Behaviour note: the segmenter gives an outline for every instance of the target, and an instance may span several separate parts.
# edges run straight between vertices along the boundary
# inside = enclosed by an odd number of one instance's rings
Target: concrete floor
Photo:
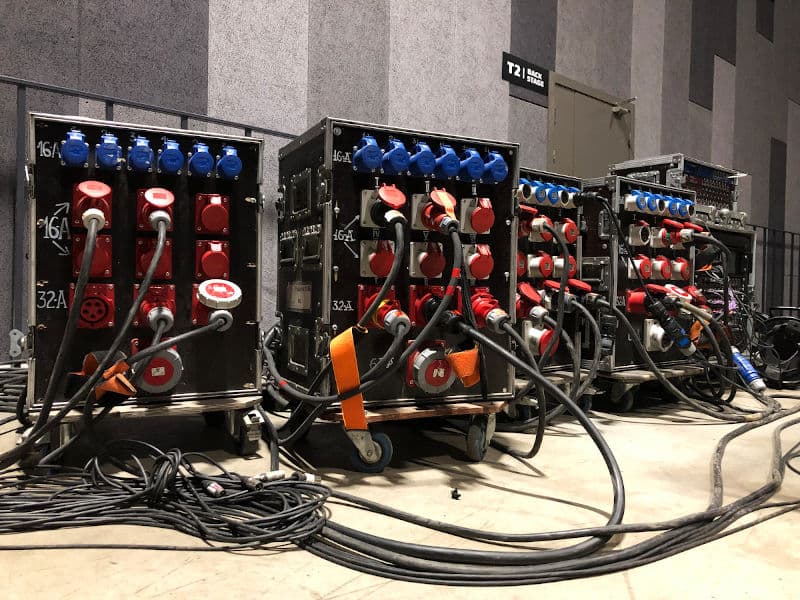
[[[800,513],[791,513],[741,533],[645,567],[606,576],[527,588],[478,589],[426,587],[368,576],[330,564],[300,550],[241,554],[105,550],[0,552],[0,598],[44,598],[261,598],[277,593],[286,598],[415,598],[445,595],[456,598],[679,598],[797,598],[800,585]],[[442,431],[419,431],[412,423],[382,427],[393,439],[396,455],[390,468],[380,475],[355,474],[344,469],[349,449],[339,428],[329,425],[316,425],[308,441],[297,448],[318,469],[327,485],[439,519],[480,528],[508,531],[540,531],[603,524],[611,502],[607,473],[595,448],[574,422],[565,419],[550,428],[540,455],[526,464],[491,450],[483,464],[465,463],[460,436]],[[627,491],[626,522],[662,520],[704,509],[709,497],[709,460],[716,441],[733,426],[713,422],[672,405],[641,408],[624,416],[597,412],[594,417],[622,465]],[[204,450],[240,473],[255,474],[266,469],[266,452],[248,460],[235,457],[231,444],[218,432],[205,427],[200,417],[166,421],[154,419],[106,424],[101,437],[141,437],[165,447]],[[731,445],[724,466],[727,499],[738,497],[761,485],[767,473],[772,424],[748,434]],[[125,526],[3,536],[0,544],[20,543],[119,542],[188,545],[198,543],[176,532]],[[410,541],[468,546],[466,541],[330,504],[335,520]],[[789,471],[778,499],[798,498],[800,478]],[[531,443],[530,435],[501,435],[521,449]],[[784,450],[800,439],[800,427],[784,433]],[[14,435],[0,436],[0,446],[9,447]],[[797,400],[783,400],[786,407],[800,403],[800,393],[793,393]],[[640,536],[625,536],[620,545],[630,544]],[[450,499],[453,486],[461,492],[460,500]]]

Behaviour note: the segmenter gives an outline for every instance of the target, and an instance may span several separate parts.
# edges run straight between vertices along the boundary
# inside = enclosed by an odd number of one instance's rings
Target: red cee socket
[[[210,309],[201,303],[198,296],[199,288],[199,284],[192,284],[191,320],[192,326],[202,326],[208,324]]]
[[[147,315],[153,308],[164,307],[169,309],[175,316],[176,312],[175,285],[152,285],[148,288],[144,298],[140,306],[139,311],[132,324],[137,327],[148,327]],[[135,299],[139,292],[140,284],[135,284],[133,290],[133,296]]]
[[[645,305],[646,294],[644,290],[640,289],[634,290],[625,290],[626,302],[626,311],[628,314],[641,315],[648,314]]]
[[[543,251],[539,251],[536,255],[528,255],[528,273],[531,278],[548,278],[553,274],[554,264],[552,257],[547,253]]]
[[[471,276],[478,280],[488,279],[494,267],[494,262],[489,245],[485,244],[475,244],[475,251],[468,256],[467,263],[469,270]]]
[[[217,194],[205,194],[201,193],[196,195],[195,210],[195,229],[197,233],[214,234],[228,234],[230,225],[229,222],[229,197]]]
[[[421,220],[423,225],[427,228],[439,232],[442,221],[448,216],[454,220],[457,220],[455,214],[456,201],[454,197],[444,189],[435,188],[430,193],[430,200],[422,209]]]
[[[516,306],[516,316],[518,320],[527,317],[531,309],[541,304],[541,296],[533,287],[529,282],[522,282],[517,285]]]
[[[689,280],[691,276],[690,267],[689,263],[687,259],[682,257],[678,257],[672,261],[672,272],[675,279],[681,279],[685,281]]]
[[[143,278],[145,273],[151,262],[155,252],[156,244],[156,238],[137,238],[136,243],[135,255],[136,273],[136,278]],[[173,276],[173,256],[171,239],[166,239],[163,252],[154,272],[153,279],[171,279]]]
[[[568,260],[569,268],[567,273],[568,277],[574,277],[577,273],[577,262],[574,256],[569,256]],[[554,260],[554,267],[552,275],[554,277],[560,277],[560,269],[563,268],[563,257],[556,257]]]
[[[558,228],[566,243],[571,244],[575,243],[579,236],[579,230],[577,224],[571,219],[567,218],[558,224]]]
[[[89,278],[106,278],[112,276],[112,236],[108,235],[100,235],[96,237],[94,254],[89,272]],[[83,258],[85,239],[84,235],[75,235],[72,240],[73,277],[78,277]]]
[[[87,284],[81,304],[79,318],[77,327],[87,329],[113,328],[114,324],[115,301],[114,284]],[[70,284],[69,301],[70,309],[74,301],[75,284]]]
[[[588,293],[592,291],[592,288],[590,284],[579,279],[569,278],[567,281],[567,285],[575,292],[580,294],[584,293]]]
[[[387,277],[391,269],[395,256],[393,247],[390,241],[386,240],[378,240],[375,252],[370,253],[368,261],[370,269],[375,277],[382,278]]]
[[[546,328],[542,333],[538,340],[538,351],[537,355],[541,356],[544,354],[554,335],[554,331],[550,328]],[[552,356],[557,352],[559,340],[556,340],[552,347],[550,352],[550,356]]]
[[[652,273],[652,263],[649,257],[643,254],[638,254],[633,261],[640,275],[643,279],[647,279],[651,277]]]
[[[437,278],[441,276],[444,269],[446,261],[440,243],[429,242],[425,251],[421,252],[417,257],[418,264],[420,270],[426,278]]]
[[[377,285],[368,285],[358,284],[357,310],[357,314],[359,321],[364,314],[377,295],[381,287]],[[378,327],[383,323],[383,319],[388,311],[392,308],[401,309],[400,305],[396,299],[394,287],[392,287],[387,294],[383,305],[378,308],[370,321],[366,326],[371,328]],[[386,308],[387,303],[390,307]]]
[[[198,280],[213,279],[227,279],[229,276],[230,266],[229,243],[225,241],[219,241],[203,240],[196,242],[195,271],[195,275]]]
[[[516,269],[518,277],[525,277],[527,270],[527,266],[526,262],[528,257],[522,252],[518,250],[517,255]]]
[[[518,237],[528,237],[532,232],[532,222],[538,213],[538,209],[524,204],[519,206],[519,212]]]
[[[477,326],[482,329],[486,324],[486,317],[491,311],[500,307],[499,301],[492,296],[488,288],[474,288],[474,292],[471,296],[471,303]]]
[[[161,210],[169,214],[171,219],[168,231],[172,231],[173,227],[173,214],[174,196],[172,192],[163,188],[153,187],[155,188],[141,189],[137,191],[137,227],[141,230],[151,230],[152,226],[150,225],[149,218],[152,213],[157,210]]]
[[[85,211],[91,208],[101,210],[105,218],[105,224],[104,229],[110,228],[112,220],[111,209],[111,203],[112,189],[106,184],[100,181],[89,180],[78,183],[73,187],[72,200],[72,225],[75,227],[83,227],[82,216]]]
[[[477,205],[471,211],[469,218],[472,229],[478,234],[484,234],[490,232],[495,220],[495,216],[490,198],[477,198]]]
[[[658,255],[652,262],[653,266],[653,273],[657,278],[665,280],[670,280],[672,275],[672,267],[669,259],[662,255]]]

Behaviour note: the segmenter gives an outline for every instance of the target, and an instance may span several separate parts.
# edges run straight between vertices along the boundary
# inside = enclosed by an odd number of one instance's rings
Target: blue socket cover
[[[634,190],[630,193],[635,197],[637,208],[641,211],[645,210],[647,206],[646,199],[646,194],[640,190]]]
[[[645,198],[648,211],[655,212],[658,208],[658,204],[656,196],[650,193],[644,193]]]
[[[679,199],[678,210],[678,214],[682,217],[687,217],[689,214],[689,210],[688,208],[691,202],[685,199]]]
[[[671,196],[668,196],[664,198],[667,202],[667,206],[669,214],[674,216],[678,214],[680,201],[679,199]]]
[[[150,146],[148,138],[136,137],[133,141],[133,145],[129,149],[127,159],[128,167],[136,171],[149,171],[152,167],[154,153]]]
[[[439,149],[438,156],[435,161],[436,166],[434,173],[436,178],[443,179],[454,177],[458,174],[460,166],[459,158],[451,146],[442,143]]]
[[[566,190],[570,193],[580,193],[580,191],[578,188],[574,187],[566,187]]]
[[[158,168],[160,172],[171,174],[179,174],[183,166],[184,160],[184,156],[180,149],[179,145],[176,141],[167,139],[164,142],[158,158]]]
[[[495,151],[490,151],[487,156],[484,165],[482,180],[485,183],[498,183],[503,181],[508,175],[508,167],[504,159],[501,154]]]
[[[382,153],[374,137],[366,135],[360,140],[358,149],[353,153],[353,168],[358,171],[363,172],[371,172],[377,170],[381,163]]]
[[[230,146],[223,146],[221,155],[217,161],[216,168],[217,175],[224,179],[236,179],[242,171],[242,162],[238,155],[237,148]]]
[[[547,199],[548,189],[548,185],[543,184],[541,181],[533,181],[533,190],[534,196],[538,203],[544,203]]]
[[[563,185],[549,184],[547,191],[547,198],[551,205],[557,205],[560,201],[561,192],[566,189]]]
[[[119,169],[122,158],[122,149],[118,143],[118,139],[114,134],[106,133],[101,136],[101,143],[96,145],[95,161],[98,168],[103,169]]]
[[[484,163],[480,155],[476,149],[472,148],[467,148],[464,153],[460,162],[459,175],[460,179],[467,181],[478,181],[483,175],[484,167]]]
[[[390,175],[405,173],[409,170],[410,158],[403,142],[396,139],[390,140],[388,149],[384,152],[382,160],[382,168],[384,173]]]
[[[412,174],[416,176],[427,176],[432,174],[436,168],[436,160],[435,156],[426,142],[418,142],[414,148],[414,153],[411,157],[409,163],[409,167]]]
[[[198,142],[193,145],[193,150],[188,162],[188,169],[190,175],[205,177],[209,175],[212,171],[214,166],[214,158],[210,153],[208,145]]]
[[[79,130],[73,129],[68,132],[65,140],[61,142],[61,160],[66,166],[75,167],[81,167],[85,166],[88,160],[89,148],[85,140],[85,135]]]

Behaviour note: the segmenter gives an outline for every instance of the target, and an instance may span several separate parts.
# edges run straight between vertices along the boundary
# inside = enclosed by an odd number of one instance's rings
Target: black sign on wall
[[[548,70],[526,61],[519,58],[506,52],[503,52],[502,67],[502,79],[508,81],[513,84],[532,90],[544,95],[548,95],[548,86],[549,74]]]

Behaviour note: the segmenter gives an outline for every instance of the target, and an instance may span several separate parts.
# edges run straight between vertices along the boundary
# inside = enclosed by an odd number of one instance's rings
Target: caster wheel
[[[634,404],[634,394],[632,390],[628,390],[630,391],[626,391],[615,406],[617,411],[622,413],[626,412],[630,412],[633,408]]]
[[[479,415],[471,418],[466,437],[466,453],[469,459],[476,462],[482,461],[486,455],[491,439],[488,434],[488,418],[484,415]]]
[[[516,417],[512,420],[515,422],[523,422],[531,420],[534,416],[533,407],[526,405],[518,405],[516,408]]]
[[[225,411],[213,411],[203,413],[204,420],[207,427],[220,429],[225,426]]]
[[[379,450],[379,457],[376,462],[370,463],[364,460],[357,448],[353,447],[353,452],[351,456],[351,462],[354,469],[360,472],[369,473],[381,473],[389,463],[393,454],[393,447],[390,439],[386,434],[378,432],[372,434],[372,440],[377,446]]]
[[[252,440],[248,439],[245,433],[241,432],[237,440],[237,452],[239,456],[250,456],[256,454],[259,448],[259,440]]]
[[[583,410],[583,412],[587,413],[591,410],[592,406],[592,395],[586,394],[580,398],[578,402],[578,406]]]

